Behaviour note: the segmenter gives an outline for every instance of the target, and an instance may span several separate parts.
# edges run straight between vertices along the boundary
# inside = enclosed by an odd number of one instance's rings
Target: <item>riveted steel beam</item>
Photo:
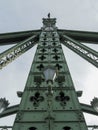
[[[0,114],[0,118],[1,118],[12,115],[17,113],[19,109],[19,105],[20,104],[9,107],[4,111],[1,113]],[[87,104],[80,103],[81,108],[83,112],[94,115],[98,116],[98,112],[95,111],[91,105],[87,105]]]
[[[28,38],[34,35],[40,34],[41,30],[32,30],[30,31],[24,31],[20,32],[6,33],[0,34],[0,45],[6,45],[15,44],[19,44],[19,42],[23,41]]]
[[[81,104],[82,111],[86,113],[91,114],[98,116],[98,112],[94,110],[94,108],[90,105],[85,104],[81,103],[80,106]]]
[[[61,42],[67,47],[73,51],[86,60],[90,63],[94,65],[94,66],[98,68],[98,52],[88,47],[73,39],[65,35],[61,35]]]
[[[1,113],[0,114],[0,118],[12,115],[12,114],[16,114],[19,108],[19,105],[15,105],[10,107],[9,107],[6,109]]]
[[[35,36],[32,36],[20,43],[15,45],[16,46],[12,47],[9,49],[0,54],[0,69],[1,69],[7,65],[21,55],[31,48],[38,42],[39,38],[39,36],[37,35],[33,35]]]
[[[61,34],[66,35],[78,41],[88,43],[98,44],[98,32],[92,32],[84,31],[70,30],[66,30],[58,29],[59,34],[63,35]]]

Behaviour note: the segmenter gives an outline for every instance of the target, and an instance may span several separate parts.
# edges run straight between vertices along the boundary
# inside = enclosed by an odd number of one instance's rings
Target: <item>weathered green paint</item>
[[[17,113],[19,109],[19,105],[20,104],[9,107],[6,109],[1,113],[0,114],[0,118],[6,117]]]
[[[15,114],[19,111],[19,104],[14,106],[9,107],[4,111],[1,113],[0,114],[0,118],[1,118]],[[80,104],[82,111],[83,112],[94,115],[98,116],[98,111],[97,113],[91,105],[89,105],[81,103]]]
[[[98,116],[98,112],[94,110],[94,108],[90,105],[85,104],[81,103],[81,107],[83,112],[90,114],[92,114]]]
[[[6,33],[0,34],[0,45],[5,45],[16,44],[20,44],[18,43],[26,39],[27,38],[31,37],[32,35],[39,34],[41,33],[41,29],[37,30],[32,30],[17,32],[10,33]],[[98,32],[91,32],[85,31],[69,30],[65,30],[59,29],[57,30],[60,35],[66,35],[76,40],[81,42],[85,42],[94,44],[98,44]]]
[[[34,35],[32,36],[27,39],[23,41],[18,44],[17,44],[14,46],[5,51],[0,54],[0,69],[1,69],[7,65],[21,55],[31,48],[36,44],[37,44],[37,43],[39,39],[38,35]]]
[[[62,43],[66,46],[73,51],[86,60],[90,63],[94,65],[94,66],[98,68],[98,52],[86,46],[85,45],[80,43],[81,42],[78,42],[75,40],[65,35],[63,35],[62,38]]]
[[[58,29],[58,33],[61,35],[66,35],[80,42],[82,42],[87,43],[98,44],[98,32],[82,31],[72,30],[66,30]]]
[[[56,21],[56,19],[48,17],[47,19],[43,19],[43,24],[42,31],[40,35],[38,46],[36,52],[33,63],[32,63],[30,71],[24,91],[21,102],[19,106],[19,110],[16,117],[13,127],[13,130],[87,130],[87,127],[83,115],[74,86],[64,55],[62,49],[59,36],[55,25]],[[47,84],[43,75],[43,69],[48,66],[52,66],[53,68],[54,66],[57,71],[57,77],[54,82],[53,81],[52,87],[53,95],[52,93],[48,93],[48,89],[49,85]]]
[[[28,31],[16,32],[10,33],[6,33],[0,34],[0,45],[6,45],[15,44],[19,44],[21,42],[34,35],[36,35],[40,34],[41,30],[32,30]]]

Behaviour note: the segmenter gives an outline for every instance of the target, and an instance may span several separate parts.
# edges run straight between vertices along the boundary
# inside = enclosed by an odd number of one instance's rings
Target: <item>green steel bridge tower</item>
[[[98,126],[87,126],[86,122],[83,115],[83,112],[89,113],[94,115],[98,115],[98,98],[94,98],[91,103],[91,105],[81,104],[78,99],[83,93],[80,91],[76,91],[69,70],[62,48],[61,43],[92,64],[96,67],[98,67],[98,52],[92,49],[81,43],[81,42],[85,42],[98,44],[98,33],[96,32],[75,31],[69,30],[61,30],[56,27],[56,19],[50,17],[50,12],[47,18],[43,18],[43,26],[40,30],[36,30],[21,32],[2,34],[0,34],[0,45],[16,44],[16,45],[7,50],[0,54],[0,69],[1,69],[31,48],[35,45],[38,44],[34,59],[32,64],[24,90],[24,92],[18,91],[17,94],[21,99],[20,104],[14,106],[8,107],[9,103],[5,98],[0,98],[0,109],[2,110],[0,114],[0,118],[11,115],[17,113],[13,126],[1,126],[0,128],[3,130],[7,129],[18,130],[88,130],[88,127],[98,128]]]

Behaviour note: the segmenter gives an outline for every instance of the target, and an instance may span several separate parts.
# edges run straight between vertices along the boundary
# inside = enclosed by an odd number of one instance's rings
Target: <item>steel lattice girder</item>
[[[34,35],[32,36],[27,39],[23,41],[18,44],[17,44],[9,49],[0,54],[0,69],[1,69],[7,65],[21,55],[27,51],[31,48],[36,44],[37,44],[38,40],[39,40],[39,36],[38,35]]]
[[[73,51],[86,60],[90,63],[94,65],[94,66],[98,68],[98,52],[84,45],[79,42],[78,42],[75,40],[65,35],[61,35],[61,42],[66,46]]]

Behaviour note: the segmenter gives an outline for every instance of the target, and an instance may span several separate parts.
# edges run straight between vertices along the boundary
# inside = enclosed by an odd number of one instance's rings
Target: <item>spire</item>
[[[55,27],[56,22],[56,18],[51,18],[50,15],[50,11],[47,15],[47,18],[43,18],[43,29],[51,30],[52,29],[53,31],[53,28],[57,29],[56,25]]]

